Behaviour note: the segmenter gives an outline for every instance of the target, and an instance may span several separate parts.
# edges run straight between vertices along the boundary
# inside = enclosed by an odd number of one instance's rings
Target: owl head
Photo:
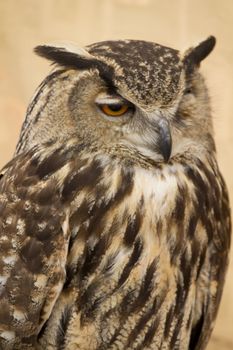
[[[83,145],[87,148],[115,154],[125,151],[160,162],[167,162],[173,157],[184,154],[200,154],[214,150],[211,114],[207,89],[203,78],[199,71],[200,63],[211,52],[215,45],[215,38],[211,36],[196,46],[182,53],[174,49],[150,42],[135,40],[106,41],[93,44],[82,49],[76,47],[66,48],[51,46],[39,46],[34,49],[37,54],[50,60],[56,65],[54,70],[41,84],[28,108],[26,119],[21,132],[21,137],[17,149],[18,153],[34,146],[53,142],[62,146],[71,141]]]

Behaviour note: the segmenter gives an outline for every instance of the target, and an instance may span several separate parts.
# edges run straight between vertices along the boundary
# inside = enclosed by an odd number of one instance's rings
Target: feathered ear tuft
[[[216,43],[216,38],[213,36],[209,36],[206,40],[201,42],[200,44],[195,47],[191,48],[185,52],[185,54],[183,60],[184,63],[187,68],[187,70],[191,70],[192,71],[195,66],[199,66],[202,60],[203,60],[210,54],[214,47]]]
[[[44,45],[36,46],[34,50],[36,54],[49,60],[56,64],[63,66],[80,70],[89,69],[96,69],[99,71],[99,75],[108,83],[106,84],[113,86],[113,82],[114,72],[113,68],[97,58],[93,56],[87,51],[84,49],[73,47],[71,52],[69,49],[60,47]]]
[[[74,51],[69,51],[68,49],[60,47],[44,45],[40,45],[40,46],[35,47],[34,51],[36,54],[49,60],[60,65],[65,66],[82,69],[88,68],[89,66],[93,65],[93,62],[96,62],[95,58],[91,56],[88,52],[83,49],[77,49]]]

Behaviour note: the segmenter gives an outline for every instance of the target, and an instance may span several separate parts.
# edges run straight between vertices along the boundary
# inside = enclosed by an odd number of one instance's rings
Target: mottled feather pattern
[[[179,52],[176,50],[153,43],[153,44],[137,40],[133,41],[119,40],[111,44],[109,41],[93,44],[88,47],[88,52],[101,59],[105,62],[111,64],[116,67],[113,80],[116,85],[123,84],[129,94],[141,100],[144,105],[147,106],[153,101],[155,96],[159,103],[169,105],[180,89],[180,76],[182,69],[182,65],[180,61]],[[143,83],[144,89],[140,89],[138,85],[134,83],[136,81]],[[125,50],[125,43],[130,43],[131,49],[129,50]],[[154,57],[159,57],[159,62],[155,61]],[[160,84],[162,80],[164,84]],[[140,69],[137,68],[139,64]],[[130,61],[130,67],[128,64]]]
[[[7,345],[16,337],[25,338],[32,336],[30,341],[36,338],[37,332],[49,315],[59,293],[65,278],[65,267],[64,262],[66,258],[69,238],[69,232],[61,229],[66,214],[58,200],[59,196],[56,182],[51,177],[46,179],[40,171],[39,160],[34,150],[18,157],[6,167],[4,175],[0,183],[1,192],[0,201],[0,229],[2,233],[0,238],[1,260],[0,268],[2,291],[0,303],[0,319],[2,336],[6,341],[3,349],[8,349]],[[35,221],[31,222],[32,216]]]
[[[225,232],[221,223],[227,213],[219,208],[212,212],[212,196],[220,197],[224,186],[217,181],[214,173],[218,171],[215,164],[200,164],[200,160],[179,159],[179,163],[175,160],[168,165],[148,168],[129,165],[126,159],[120,163],[109,156],[97,154],[89,158],[71,149],[66,151],[56,150],[46,158],[40,158],[41,151],[19,156],[9,168],[1,181],[1,191],[6,185],[8,196],[1,194],[1,226],[5,233],[12,232],[12,225],[16,226],[16,235],[12,236],[11,246],[1,245],[4,255],[1,264],[1,275],[6,277],[5,286],[12,290],[12,283],[17,288],[25,289],[24,298],[17,300],[13,294],[10,315],[16,334],[31,335],[38,326],[42,326],[44,313],[51,313],[51,308],[47,309],[46,302],[48,298],[55,302],[65,278],[62,258],[66,259],[67,252],[65,247],[69,243],[65,285],[57,302],[56,309],[40,335],[41,346],[46,338],[46,349],[65,349],[66,338],[75,337],[76,348],[87,349],[129,349],[160,348],[162,338],[154,335],[163,334],[163,348],[185,348],[188,337],[196,317],[195,311],[212,303],[217,296],[220,271],[203,261],[203,256],[225,260],[229,242],[221,239]],[[212,275],[209,299],[199,294],[195,305],[196,284],[206,285],[206,273]],[[7,328],[8,321],[3,296],[1,300],[1,324],[6,323],[3,333],[9,341],[15,338]],[[32,227],[26,216],[29,209],[37,219],[37,227]],[[9,205],[14,207],[9,211],[18,212],[17,206],[22,207],[21,216],[8,217]],[[63,231],[62,226],[67,213],[69,207],[69,230]],[[52,280],[44,281],[41,273],[48,272],[53,269]],[[182,323],[186,324],[182,334],[178,333],[176,328]],[[11,254],[12,245],[17,247],[19,258]],[[54,211],[59,209],[60,219],[53,222]],[[217,221],[216,227],[211,227],[210,216],[214,216]],[[190,179],[195,187],[195,197],[189,189]],[[203,199],[203,186],[208,189],[209,196]],[[54,334],[50,338],[51,346],[47,343],[46,332]],[[27,287],[31,282],[34,287],[27,296]],[[14,282],[15,268],[21,279]],[[198,170],[200,166],[205,169],[204,177]],[[20,230],[27,234],[21,242]],[[46,225],[46,217],[50,217],[50,225]],[[62,330],[55,325],[63,322]],[[30,201],[24,200],[30,191]],[[166,220],[161,222],[161,211]],[[60,288],[55,284],[60,280]],[[22,316],[27,312],[27,320]],[[6,184],[5,175],[10,182]],[[180,198],[182,191],[186,196]],[[60,186],[61,176],[64,182]],[[154,188],[153,183],[160,184]]]
[[[27,349],[68,350],[205,350],[212,330],[221,298],[228,261],[231,228],[229,203],[226,186],[217,166],[208,93],[204,81],[198,70],[199,63],[212,51],[216,40],[212,37],[184,53],[153,43],[131,40],[111,41],[93,44],[82,50],[72,52],[64,48],[40,45],[35,51],[58,65],[39,87],[29,105],[14,158],[1,171],[0,182],[0,349],[9,350]],[[99,101],[118,110],[123,104],[127,111],[122,117],[114,118],[104,114]]]

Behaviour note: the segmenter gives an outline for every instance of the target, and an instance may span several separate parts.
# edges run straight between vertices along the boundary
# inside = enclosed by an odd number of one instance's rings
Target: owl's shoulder
[[[0,334],[4,341],[17,345],[18,337],[32,336],[36,334],[50,314],[65,277],[64,262],[66,258],[68,243],[67,228],[65,224],[66,220],[66,213],[62,210],[57,181],[51,176],[47,176],[39,155],[35,149],[17,156],[3,168],[0,183],[0,247],[1,255],[0,262],[2,297],[0,303],[0,325],[4,325],[5,331]],[[22,296],[19,298],[19,290]]]

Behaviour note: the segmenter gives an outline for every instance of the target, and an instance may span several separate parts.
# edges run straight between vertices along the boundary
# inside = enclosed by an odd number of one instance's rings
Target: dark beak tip
[[[165,162],[168,162],[170,158],[172,150],[172,139],[170,129],[170,127],[168,123],[163,121],[163,123],[161,123],[159,132],[160,134],[160,139],[159,146],[160,152],[163,157]]]
[[[162,155],[165,162],[168,163],[169,160],[171,155],[171,144],[167,144],[163,143],[162,147],[160,147],[160,150]]]

